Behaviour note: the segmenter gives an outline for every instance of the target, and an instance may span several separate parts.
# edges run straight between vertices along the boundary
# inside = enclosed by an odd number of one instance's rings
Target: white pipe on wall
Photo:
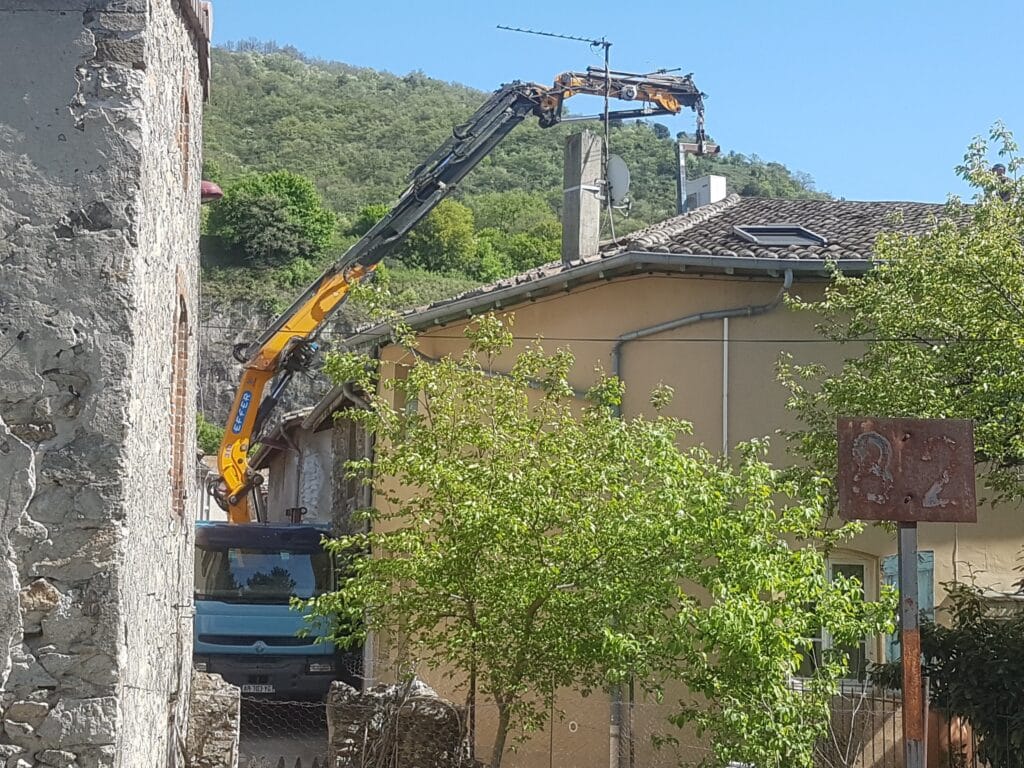
[[[729,318],[725,316],[722,320],[723,327],[722,334],[722,453],[727,456],[729,452],[729,419],[728,415],[729,401]]]

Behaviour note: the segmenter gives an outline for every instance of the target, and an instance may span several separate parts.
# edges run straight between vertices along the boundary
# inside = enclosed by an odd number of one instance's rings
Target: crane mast
[[[502,86],[489,97],[466,122],[454,128],[451,136],[408,176],[409,185],[389,212],[297,298],[254,342],[236,345],[233,355],[245,367],[229,414],[218,456],[218,476],[210,481],[207,489],[235,524],[252,521],[250,494],[261,478],[249,468],[248,454],[293,376],[310,368],[319,350],[318,338],[328,319],[343,304],[352,286],[359,283],[400,246],[407,234],[524,119],[533,114],[544,128],[561,122],[564,100],[580,93],[642,103],[640,108],[610,113],[612,119],[675,114],[687,107],[696,111],[698,152],[704,145],[703,96],[689,75],[675,76],[666,73],[638,74],[590,68],[584,72],[566,72],[557,77],[552,87],[516,81]]]

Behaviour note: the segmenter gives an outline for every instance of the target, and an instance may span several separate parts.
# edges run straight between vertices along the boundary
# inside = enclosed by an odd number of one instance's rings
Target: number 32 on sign
[[[903,709],[904,768],[925,768],[925,715],[927,696],[922,686],[917,571],[917,526],[919,522],[976,522],[973,424],[964,420],[885,419],[862,417],[838,419],[838,488],[840,516],[846,519],[897,521],[898,542]]]
[[[973,429],[971,420],[840,418],[838,422],[838,487],[840,516],[846,519],[881,520],[899,522],[976,522],[976,510]]]

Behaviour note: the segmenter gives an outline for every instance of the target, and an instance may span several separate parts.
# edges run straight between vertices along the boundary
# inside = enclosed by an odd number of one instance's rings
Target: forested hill
[[[201,409],[217,423],[225,417],[240,372],[230,353],[233,345],[256,338],[271,320],[384,213],[405,187],[406,174],[424,160],[488,95],[460,85],[433,80],[418,72],[400,76],[336,63],[307,60],[298,51],[251,43],[213,53],[214,89],[205,113],[205,178],[221,183],[227,193],[221,202],[203,209],[207,234],[202,255]],[[423,221],[389,260],[394,305],[413,306],[454,295],[475,285],[560,258],[561,171],[564,140],[569,130],[582,130],[579,123],[544,130],[528,119],[467,177],[453,199],[446,200]],[[610,145],[632,168],[633,215],[615,226],[619,233],[672,216],[675,208],[675,140],[663,125],[632,122],[614,127]],[[730,153],[720,158],[692,162],[691,177],[713,170],[728,177],[731,189],[747,195],[799,197],[817,195],[809,178],[777,164]],[[330,385],[322,377],[302,378],[292,390],[286,407],[310,406]],[[323,340],[344,336],[362,319],[357,308],[347,304],[333,319]]]
[[[291,170],[310,177],[345,225],[365,205],[393,201],[404,187],[405,176],[442,142],[454,126],[467,118],[487,95],[465,86],[434,80],[417,71],[403,76],[348,65],[307,59],[294,49],[280,49],[273,44],[249,43],[213,52],[214,90],[205,117],[205,154],[208,174],[227,182],[247,171]],[[542,195],[554,209],[560,204],[562,149],[566,132],[581,129],[579,123],[544,130],[528,119],[465,180],[458,195],[465,201],[484,192],[530,191]],[[661,124],[629,122],[612,130],[611,147],[627,161],[633,175],[634,226],[662,219],[674,213],[674,139]],[[732,153],[710,160],[692,161],[691,176],[711,171],[727,176],[731,190],[744,195],[797,197],[820,196],[809,176],[791,171],[783,165]]]

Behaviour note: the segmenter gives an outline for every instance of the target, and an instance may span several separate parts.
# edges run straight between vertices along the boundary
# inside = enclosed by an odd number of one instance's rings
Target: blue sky
[[[1024,76],[1017,38],[1024,23],[1024,0],[979,0],[971,4],[946,0],[771,0],[700,3],[590,0],[573,5],[527,0],[503,4],[464,0],[348,2],[324,0],[214,0],[215,43],[252,38],[293,45],[310,55],[404,74],[413,70],[487,90],[512,79],[549,82],[556,73],[602,63],[586,44],[509,33],[494,28],[503,24],[612,40],[612,68],[637,71],[680,66],[707,94],[707,129],[726,149],[784,163],[813,176],[819,188],[848,199],[943,201],[949,193],[967,192],[953,171],[969,141],[999,118],[1024,137]],[[672,131],[693,129],[692,112],[666,121]]]

